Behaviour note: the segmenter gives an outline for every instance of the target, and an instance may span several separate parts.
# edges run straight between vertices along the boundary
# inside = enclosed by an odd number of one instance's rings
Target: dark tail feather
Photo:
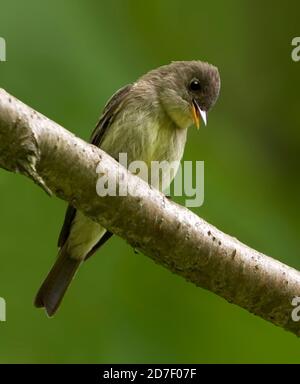
[[[50,271],[48,275],[44,281],[37,294],[34,303],[36,307],[45,307],[47,314],[50,316],[54,315],[58,308],[63,298],[65,293],[73,278],[82,261],[73,259],[69,256],[65,249],[65,245],[60,251],[57,260]]]

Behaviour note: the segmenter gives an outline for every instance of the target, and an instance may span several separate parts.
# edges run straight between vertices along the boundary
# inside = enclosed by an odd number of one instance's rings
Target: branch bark
[[[300,336],[300,323],[292,320],[291,314],[293,310],[292,298],[300,296],[300,275],[298,271],[252,249],[214,227],[188,210],[166,199],[164,195],[130,173],[102,150],[85,142],[57,124],[35,111],[4,91],[0,89],[0,166],[10,171],[22,173],[32,179],[47,192],[67,201],[91,218],[122,238],[158,263],[195,284],[211,291],[261,317],[295,334]],[[135,186],[135,194],[124,197],[113,196],[99,197],[96,192],[97,174],[96,167],[100,173]]]

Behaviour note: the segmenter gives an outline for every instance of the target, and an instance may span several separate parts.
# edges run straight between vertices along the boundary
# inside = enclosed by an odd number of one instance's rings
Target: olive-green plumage
[[[205,122],[206,115],[217,99],[220,87],[220,80],[217,68],[207,63],[199,61],[181,61],[160,67],[147,73],[134,83],[121,89],[109,100],[97,125],[91,137],[91,142],[100,147],[114,158],[118,158],[119,153],[127,153],[128,163],[137,160],[145,161],[149,166],[152,161],[164,161],[172,162],[181,160],[186,142],[187,128],[195,122],[198,126],[201,117]],[[50,316],[55,313],[66,291],[80,264],[98,249],[112,234],[105,229],[82,214],[69,205],[59,240],[60,249],[57,260],[41,287],[36,297],[35,303],[36,307],[44,307]],[[169,186],[162,180],[154,187],[162,190]]]

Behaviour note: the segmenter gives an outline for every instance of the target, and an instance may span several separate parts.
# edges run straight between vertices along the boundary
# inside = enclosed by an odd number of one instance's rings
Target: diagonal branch
[[[103,151],[85,142],[60,126],[27,106],[4,91],[0,89],[0,166],[8,170],[21,173],[31,178],[46,191],[68,201],[88,216],[116,234],[124,238],[133,246],[139,249],[156,262],[197,285],[213,292],[259,316],[300,336],[300,323],[292,319],[291,315],[294,308],[292,304],[293,297],[300,296],[300,275],[298,271],[252,249],[212,226],[185,208],[170,201],[139,178],[131,174]],[[135,194],[124,197],[112,196],[99,197],[96,192],[97,173],[106,174],[113,178],[135,186]]]

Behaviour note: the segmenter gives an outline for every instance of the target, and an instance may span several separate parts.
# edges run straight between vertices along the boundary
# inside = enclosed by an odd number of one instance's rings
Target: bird
[[[108,101],[90,139],[90,143],[102,149],[112,157],[117,159],[120,153],[126,153],[128,162],[139,160],[149,165],[152,161],[180,162],[183,155],[187,137],[188,128],[194,124],[199,130],[200,123],[207,124],[207,113],[214,105],[219,95],[220,87],[220,75],[217,67],[204,61],[194,60],[192,61],[175,61],[152,70],[141,76],[138,80],[119,89]],[[58,240],[59,249],[57,259],[37,293],[34,303],[36,307],[44,307],[48,316],[52,316],[56,313],[69,286],[81,264],[91,256],[107,241],[111,238],[112,233],[77,210],[70,204],[66,211],[64,222]],[[161,190],[168,187],[160,180],[157,185],[151,186]],[[168,183],[175,177],[175,171]]]

